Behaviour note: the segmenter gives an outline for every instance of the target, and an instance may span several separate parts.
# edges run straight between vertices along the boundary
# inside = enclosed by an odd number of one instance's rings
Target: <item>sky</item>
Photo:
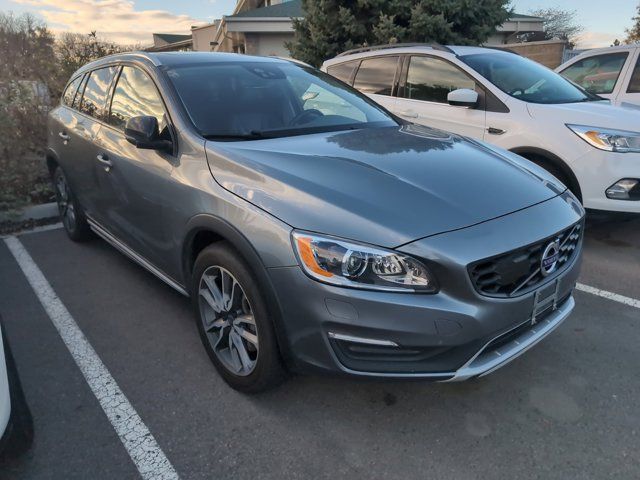
[[[152,42],[151,32],[188,33],[191,26],[208,23],[214,19],[232,13],[236,0],[182,0],[173,2],[152,0],[0,0],[0,11],[31,12],[44,19],[54,32],[66,31],[83,32],[97,31],[100,36],[121,43],[129,44],[136,43],[146,45]],[[623,39],[625,28],[630,27],[638,0],[548,0],[512,0],[512,6],[516,12],[525,14],[536,8],[559,7],[577,12],[577,21],[586,28],[578,42],[578,48],[590,48],[610,45],[615,39]]]

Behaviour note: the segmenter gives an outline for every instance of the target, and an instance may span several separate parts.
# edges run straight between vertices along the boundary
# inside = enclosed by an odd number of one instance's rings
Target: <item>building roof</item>
[[[225,17],[226,19],[233,18],[299,18],[304,17],[301,0],[291,0],[279,4],[245,11]]]
[[[544,19],[540,17],[529,15],[520,14],[516,13],[512,13],[509,18],[508,20],[512,20],[510,21],[517,20],[526,20],[539,21],[543,21]]]
[[[189,40],[191,40],[191,34],[180,34],[158,33],[154,33],[153,36],[169,44]]]

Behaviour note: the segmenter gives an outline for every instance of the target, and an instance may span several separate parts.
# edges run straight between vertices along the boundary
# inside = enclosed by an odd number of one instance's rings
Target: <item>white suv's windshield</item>
[[[196,128],[207,138],[225,140],[255,139],[378,126],[396,125],[395,120],[379,106],[349,87],[330,76],[315,70],[286,62],[219,62],[170,68],[167,72]]]
[[[477,54],[462,56],[460,59],[501,90],[513,97],[526,102],[548,104],[572,103],[599,100],[602,98],[584,91],[558,74],[535,62],[514,54],[496,53]]]

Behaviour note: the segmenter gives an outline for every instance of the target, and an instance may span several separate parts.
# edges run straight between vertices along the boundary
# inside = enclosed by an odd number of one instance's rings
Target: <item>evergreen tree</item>
[[[287,45],[293,57],[317,66],[325,60],[347,49],[368,45],[409,42],[436,42],[444,44],[471,45],[482,43],[509,17],[509,0],[306,0],[302,0],[305,18],[294,21],[295,38]]]

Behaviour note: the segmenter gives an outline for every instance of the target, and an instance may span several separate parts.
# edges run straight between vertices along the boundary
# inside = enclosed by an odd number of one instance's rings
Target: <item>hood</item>
[[[565,124],[573,124],[586,125],[596,127],[618,129],[640,132],[640,110],[611,105],[608,101],[598,101],[596,102],[570,103],[568,104],[536,104],[528,103],[527,107],[531,116],[536,119],[544,120],[548,119],[552,120],[559,121]]]
[[[395,247],[420,238],[472,225],[522,209],[557,196],[565,189],[554,178],[526,168],[527,161],[516,156],[503,155],[480,144],[427,128],[413,126],[374,128],[261,140],[223,143],[206,142],[207,156],[212,174],[222,187],[275,216],[293,227],[388,247]]]

